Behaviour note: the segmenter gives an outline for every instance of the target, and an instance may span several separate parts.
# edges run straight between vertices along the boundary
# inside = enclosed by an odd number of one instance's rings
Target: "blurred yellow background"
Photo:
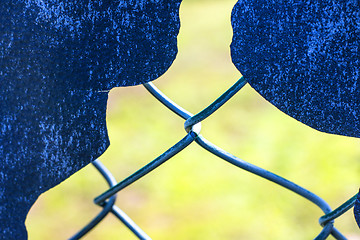
[[[322,213],[319,209],[308,201],[285,189],[235,167],[212,155],[194,143],[152,173],[122,191],[118,195],[117,205],[131,217],[154,240],[274,239],[312,239],[321,231],[318,220]],[[210,141],[240,158],[278,174],[306,188],[322,197],[334,208],[340,205],[358,191],[360,180],[360,151],[358,139],[325,134],[312,129],[285,115],[266,101],[247,85],[223,107],[202,123],[202,135]],[[192,113],[197,113],[213,101],[241,77],[231,62],[229,46],[231,42],[232,32],[230,17],[235,0],[184,0],[181,6],[181,28],[178,40],[179,52],[176,60],[167,73],[153,82],[157,87],[178,104]],[[183,128],[184,121],[160,104],[141,86],[112,89],[110,93],[107,118],[111,146],[100,159],[112,172],[116,179],[120,181],[162,153],[187,134]],[[26,223],[29,233],[29,239],[67,239],[83,227],[101,209],[93,204],[93,199],[108,188],[105,182],[91,164],[63,183],[41,196],[30,212]],[[110,215],[83,239],[137,239],[120,221]],[[336,221],[335,226],[352,240],[360,239],[360,232],[350,211]]]

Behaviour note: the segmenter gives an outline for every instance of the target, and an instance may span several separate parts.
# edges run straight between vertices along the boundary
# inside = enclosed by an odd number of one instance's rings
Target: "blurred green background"
[[[184,239],[197,240],[234,239],[311,239],[321,231],[318,220],[322,213],[318,208],[301,197],[265,180],[239,169],[212,155],[194,143],[152,173],[119,193],[117,203],[141,228],[155,240]],[[334,209],[358,191],[360,179],[360,151],[358,139],[325,134],[312,129],[287,116],[268,103],[250,87],[246,86],[232,99],[202,124],[202,135],[218,146],[245,160],[274,172],[312,191],[326,200]],[[166,74],[154,82],[156,86],[181,106],[193,113],[197,113],[213,101],[239,79],[240,75],[231,62],[229,47],[232,35],[230,16],[235,0],[184,0],[181,6],[181,28],[179,36],[179,52],[176,60]],[[162,153],[178,141],[186,134],[183,128],[184,121],[161,105],[141,86],[113,89],[110,93],[107,120],[111,145],[101,159],[119,181],[126,177]],[[89,165],[63,183],[42,195],[32,209],[26,222],[30,239],[67,239],[84,226],[100,209],[92,203],[93,199],[105,190],[107,185],[93,167]],[[110,215],[83,239],[137,239],[114,217]],[[335,226],[353,240],[360,239],[360,232],[350,211],[336,221]]]

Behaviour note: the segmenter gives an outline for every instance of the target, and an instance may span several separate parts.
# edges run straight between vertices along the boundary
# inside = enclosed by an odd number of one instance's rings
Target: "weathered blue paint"
[[[356,137],[360,137],[360,63],[359,59],[360,31],[360,8],[359,1],[354,0],[344,1],[322,0],[308,1],[285,0],[277,1],[239,0],[232,11],[232,24],[234,32],[231,50],[233,62],[251,86],[270,102],[282,111],[309,126],[323,132]]]
[[[27,235],[24,223],[28,211],[39,195],[62,181],[101,155],[109,145],[105,120],[108,91],[113,87],[134,85],[148,82],[157,78],[167,70],[175,58],[177,51],[177,35],[180,27],[178,10],[181,0],[141,0],[97,1],[29,0],[3,0],[0,5],[0,199],[0,239],[26,239]]]

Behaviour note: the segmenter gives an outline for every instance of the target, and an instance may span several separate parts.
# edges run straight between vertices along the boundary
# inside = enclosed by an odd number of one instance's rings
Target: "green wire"
[[[357,194],[348,200],[343,204],[331,212],[321,217],[320,216],[319,222],[321,226],[323,226],[330,221],[331,221],[340,216],[346,212],[353,207],[357,198]]]

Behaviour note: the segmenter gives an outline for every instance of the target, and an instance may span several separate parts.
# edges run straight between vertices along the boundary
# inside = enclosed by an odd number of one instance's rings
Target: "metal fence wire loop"
[[[212,103],[197,114],[194,115],[175,103],[158,89],[153,83],[147,83],[143,84],[147,91],[166,107],[174,113],[185,120],[184,127],[187,133],[184,137],[162,154],[123,180],[117,183],[111,174],[99,160],[92,163],[106,180],[110,188],[106,191],[94,199],[94,203],[104,208],[91,222],[70,239],[79,239],[92,229],[110,212],[121,221],[140,239],[152,239],[142,230],[123,212],[115,205],[116,194],[120,191],[151,172],[180,152],[195,141],[200,147],[227,162],[241,169],[268,180],[285,188],[305,198],[317,206],[323,211],[325,215],[319,218],[319,222],[322,227],[321,232],[313,239],[318,240],[327,239],[330,234],[336,239],[341,240],[347,239],[334,226],[334,220],[347,211],[352,208],[356,199],[356,195],[337,208],[333,212],[327,202],[315,194],[304,188],[282,177],[264,169],[247,162],[229,153],[213,144],[200,134],[201,126],[201,122],[218,110],[222,106],[246,85],[246,80],[242,77],[218,98]]]

